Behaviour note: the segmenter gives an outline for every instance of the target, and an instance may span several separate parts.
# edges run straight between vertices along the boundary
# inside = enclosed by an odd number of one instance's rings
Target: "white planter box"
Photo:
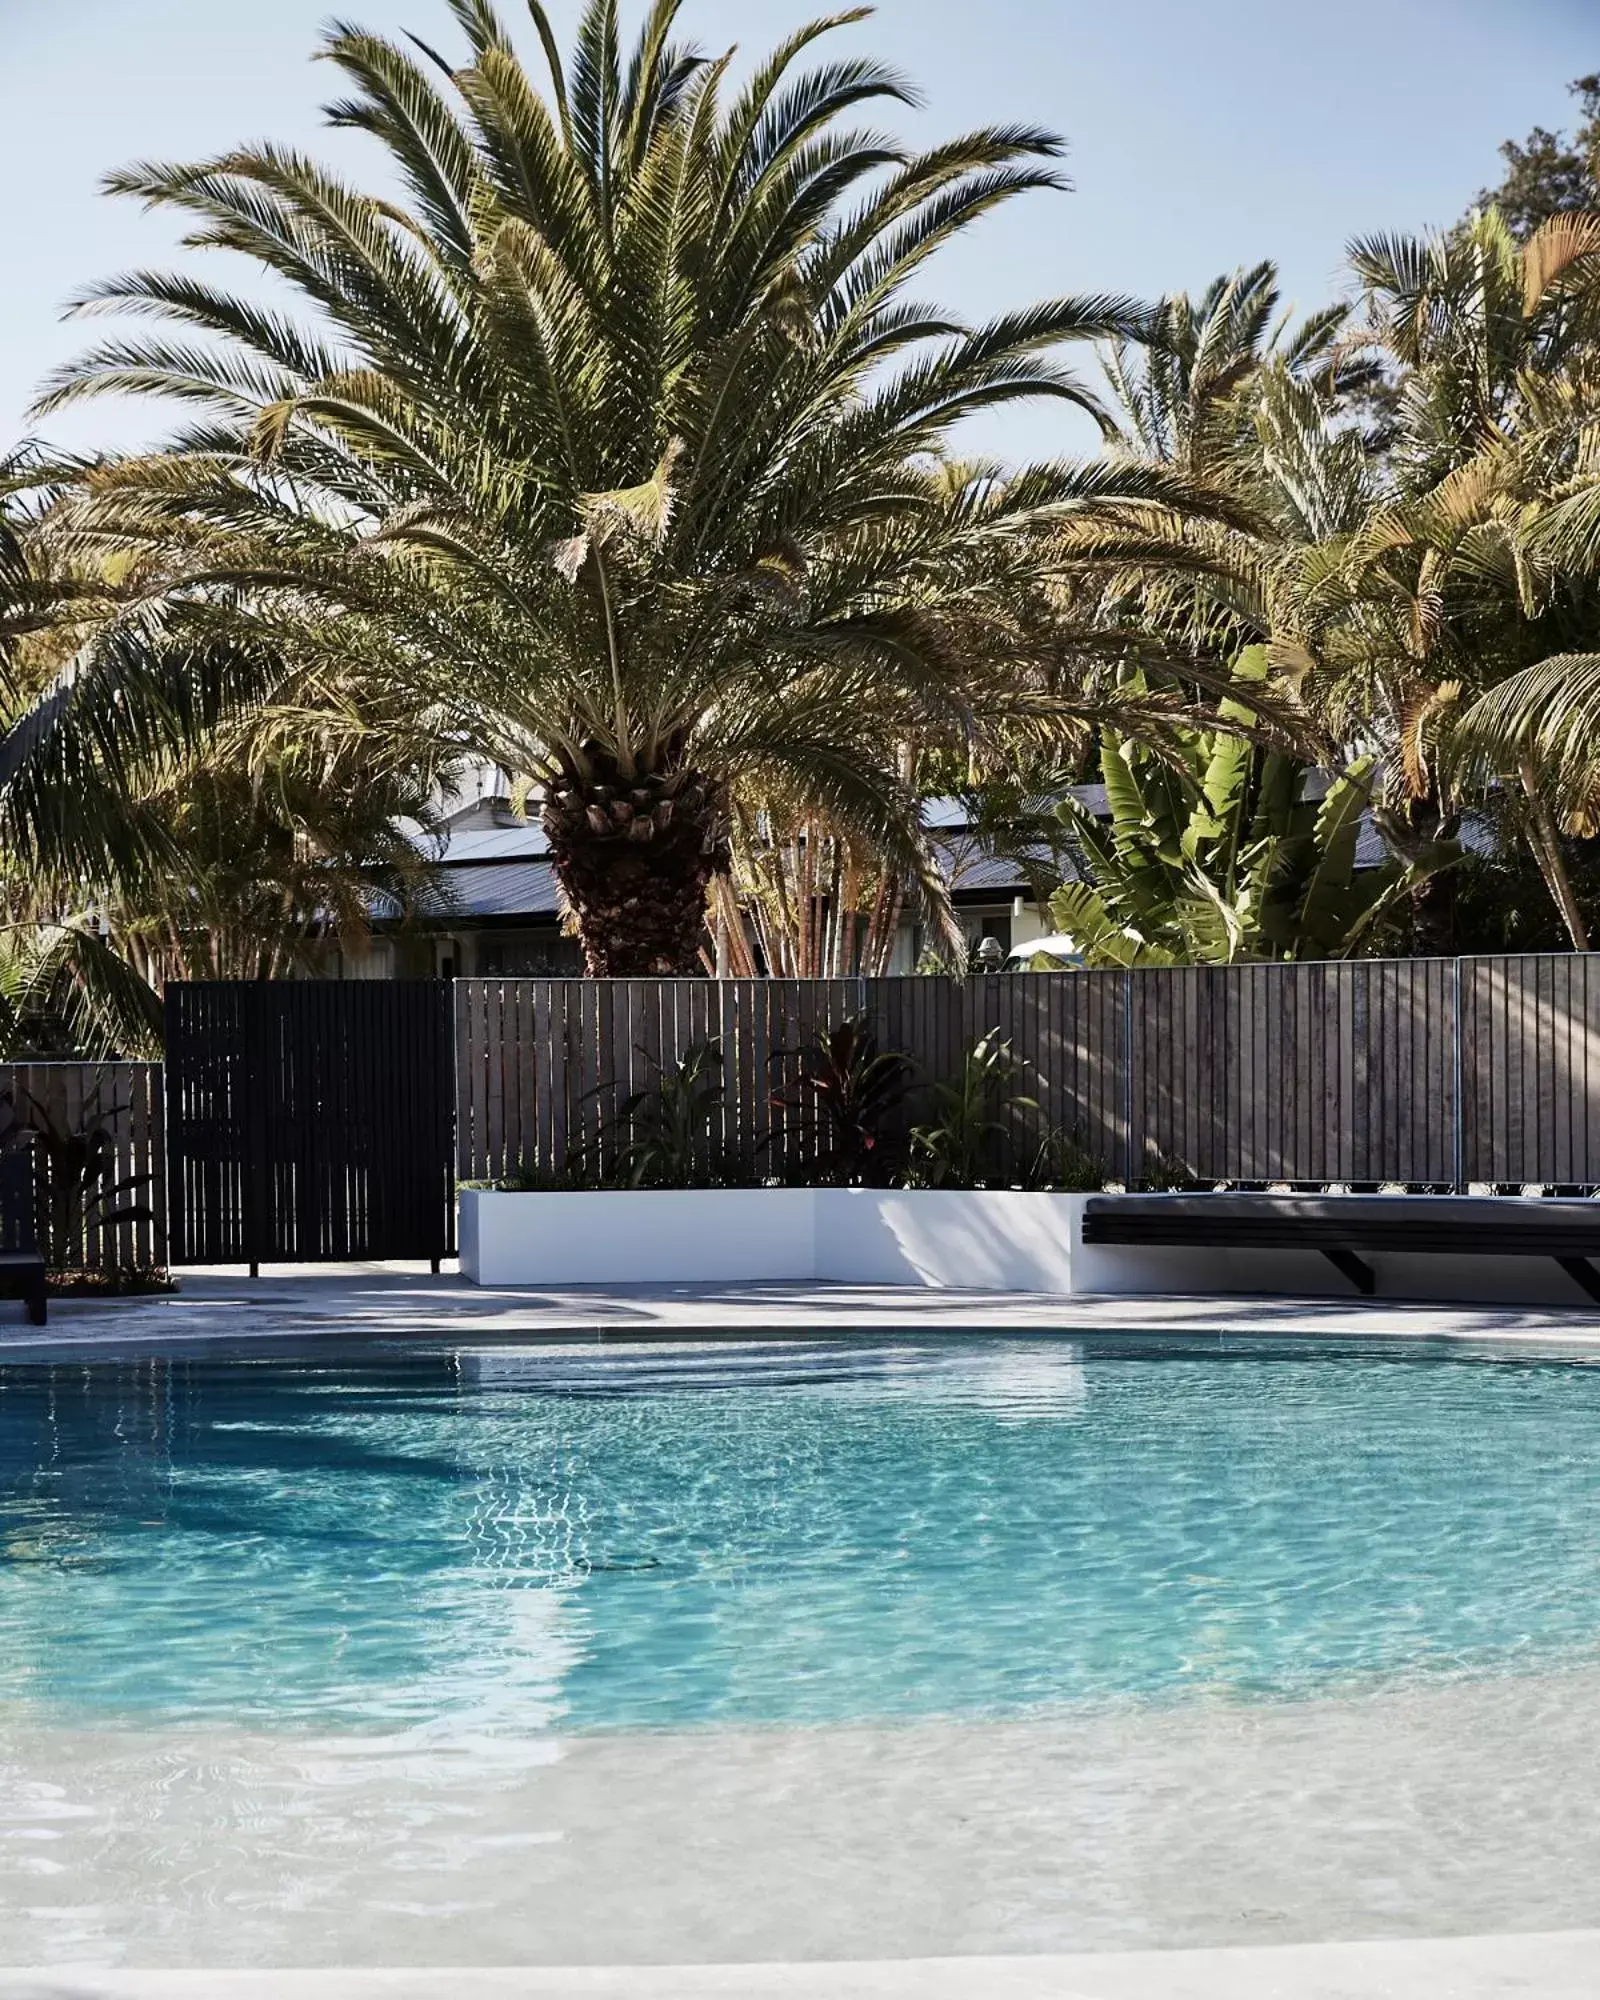
[[[1070,1295],[1073,1290],[1074,1246],[1080,1230],[1083,1195],[998,1190],[984,1191],[816,1189],[816,1276],[823,1281]]]
[[[505,1192],[465,1190],[460,1196],[460,1269],[472,1282],[489,1285],[673,1283],[803,1280],[814,1276],[813,1191],[804,1189],[714,1189],[710,1190],[603,1190],[592,1192]]]
[[[1316,1251],[1233,1252],[1221,1249],[1082,1245],[1084,1195],[1009,1191],[887,1191],[823,1188],[513,1193],[467,1190],[460,1195],[460,1269],[471,1282],[498,1287],[821,1282],[1022,1292],[1061,1296],[1092,1294],[1352,1296],[1349,1288]],[[1518,1303],[1579,1304],[1577,1288],[1549,1259],[1489,1257],[1460,1260],[1387,1254],[1373,1259],[1380,1297]]]
[[[819,1188],[526,1193],[464,1190],[460,1198],[461,1272],[474,1283],[495,1286],[809,1281],[908,1285],[1069,1294],[1084,1196],[1006,1191],[889,1191]]]

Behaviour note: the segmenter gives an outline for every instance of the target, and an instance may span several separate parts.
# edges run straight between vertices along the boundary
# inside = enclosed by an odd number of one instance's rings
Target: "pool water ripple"
[[[1550,1361],[1503,1366],[1474,1357],[1387,1362],[1334,1353],[1202,1355],[1028,1339],[751,1350],[499,1350],[230,1365],[166,1359],[116,1367],[0,1369],[0,1698],[66,1717],[591,1731],[1016,1714],[1063,1705],[1300,1697],[1391,1680],[1573,1666],[1600,1656],[1600,1370]]]
[[[923,1956],[1585,1927],[1600,1915],[1600,1368],[1554,1359],[1286,1343],[1222,1351],[1117,1339],[318,1351],[312,1358],[0,1366],[0,1964],[449,1965]]]

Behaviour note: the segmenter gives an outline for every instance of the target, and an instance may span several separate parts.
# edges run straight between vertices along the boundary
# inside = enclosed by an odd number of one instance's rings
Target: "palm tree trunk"
[[[887,975],[891,963],[904,900],[904,882],[897,872],[890,872],[881,878],[874,904],[863,954],[862,970],[869,975]]]
[[[745,914],[730,878],[720,875],[713,883],[713,900],[718,911],[719,937],[726,937],[728,972],[718,975],[732,978],[753,979],[758,975],[746,931]],[[754,907],[759,911],[759,900]]]
[[[811,826],[807,822],[796,837],[797,877],[796,905],[798,920],[796,951],[796,976],[808,978],[814,976],[812,954],[815,913],[814,883],[816,848]]]
[[[701,972],[709,883],[730,866],[726,797],[721,785],[690,770],[649,773],[625,780],[615,768],[597,759],[592,774],[566,775],[548,789],[542,817],[556,871],[576,918],[588,972],[591,977],[695,976]]]
[[[1576,897],[1560,846],[1559,834],[1537,781],[1537,775],[1531,763],[1524,759],[1518,769],[1528,803],[1534,836],[1533,844],[1541,872],[1565,924],[1574,950],[1584,952],[1590,948],[1587,925]]]

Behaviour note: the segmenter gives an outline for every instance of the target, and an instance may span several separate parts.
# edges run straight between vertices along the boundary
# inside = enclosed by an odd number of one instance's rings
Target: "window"
[[[492,978],[537,977],[579,977],[582,973],[582,954],[577,941],[552,930],[545,933],[505,934],[497,936],[480,936],[477,943],[477,963],[481,976]]]
[[[985,937],[994,937],[1005,952],[1010,950],[1012,939],[1012,916],[1009,907],[990,909],[960,909],[957,914],[970,950],[975,950]]]

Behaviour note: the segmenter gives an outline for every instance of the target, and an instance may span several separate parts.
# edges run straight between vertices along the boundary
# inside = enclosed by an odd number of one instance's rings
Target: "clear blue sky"
[[[1600,66],[1600,0],[1360,0],[1336,9],[1297,0],[888,0],[850,39],[905,68],[924,90],[927,108],[905,121],[908,136],[928,140],[980,121],[1037,120],[1068,136],[1073,195],[1031,197],[950,250],[922,287],[971,315],[1063,291],[1112,289],[1153,297],[1267,255],[1280,262],[1289,296],[1310,308],[1339,285],[1342,246],[1353,233],[1448,223],[1498,170],[1497,143],[1536,124],[1568,124],[1567,81]],[[265,135],[312,147],[358,171],[367,149],[357,137],[319,133],[317,107],[339,80],[309,60],[331,0],[0,0],[0,168],[7,194],[0,216],[0,442],[20,436],[36,383],[95,331],[59,321],[61,300],[80,283],[129,265],[169,261],[173,224],[95,193],[103,172],[134,157],[189,157]],[[758,50],[822,5],[802,0],[687,0],[685,29],[706,47]],[[1038,456],[1086,442],[1070,418],[1045,410],[998,417],[975,445]],[[338,0],[337,12],[389,33],[408,27],[452,47],[443,0]],[[152,417],[91,408],[53,420],[47,434],[76,446],[129,441],[151,432]],[[574,18],[578,0],[552,0],[563,26]],[[501,0],[507,19],[522,17],[521,0]]]

